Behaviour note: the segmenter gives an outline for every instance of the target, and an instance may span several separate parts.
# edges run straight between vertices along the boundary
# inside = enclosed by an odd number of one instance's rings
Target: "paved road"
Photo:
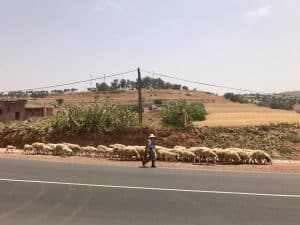
[[[0,225],[53,224],[57,225],[70,224],[75,225],[79,224],[130,225],[158,225],[183,225],[198,224],[213,225],[218,224],[227,225],[266,225],[291,225],[300,223],[300,174],[244,172],[229,172],[198,170],[164,169],[148,169],[66,163],[0,159]]]

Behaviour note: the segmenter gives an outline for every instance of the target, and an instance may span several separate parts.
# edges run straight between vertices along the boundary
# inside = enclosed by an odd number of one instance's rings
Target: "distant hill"
[[[300,98],[300,91],[294,91],[290,92],[284,92],[280,94],[285,94],[290,95],[299,96]]]
[[[78,104],[87,104],[97,102],[109,102],[115,104],[137,104],[138,100],[138,94],[136,90],[127,90],[129,91],[111,92],[84,92],[72,93],[52,94],[47,96],[43,98],[31,98],[29,102],[37,102],[43,104],[56,104],[56,99],[63,99],[65,104],[71,105]],[[148,103],[153,103],[153,101],[157,99],[161,100],[164,104],[175,99],[185,99],[189,102],[215,103],[223,103],[230,102],[223,97],[211,93],[199,91],[194,91],[163,89],[160,90],[154,89],[152,90],[143,90],[143,102],[147,104]]]

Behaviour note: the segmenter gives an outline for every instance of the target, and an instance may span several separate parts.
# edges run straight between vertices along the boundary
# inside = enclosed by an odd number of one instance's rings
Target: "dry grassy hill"
[[[290,92],[285,92],[281,94],[284,94],[290,95],[299,96],[300,98],[300,91],[294,91]]]
[[[107,102],[117,104],[133,104],[137,103],[138,98],[138,94],[136,90],[132,90],[128,91],[123,91],[115,93],[110,92],[94,93],[87,92],[71,93],[60,94],[50,95],[44,98],[31,99],[30,101],[45,104],[56,104],[56,99],[63,98],[65,104],[82,104],[98,102]],[[172,100],[177,99],[186,99],[190,102],[216,103],[224,103],[229,102],[222,97],[212,94],[204,92],[196,91],[170,90],[143,90],[143,103],[152,103],[155,99],[159,99],[166,103]]]

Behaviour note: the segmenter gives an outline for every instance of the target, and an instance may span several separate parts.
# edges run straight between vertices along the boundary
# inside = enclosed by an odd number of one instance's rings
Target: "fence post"
[[[137,69],[138,73],[137,85],[138,89],[138,96],[139,112],[139,124],[142,125],[143,117],[143,112],[142,97],[142,82],[141,77],[140,68]]]

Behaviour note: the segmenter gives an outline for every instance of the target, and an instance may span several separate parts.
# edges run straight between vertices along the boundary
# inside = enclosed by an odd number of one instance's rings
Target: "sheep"
[[[173,162],[177,161],[177,155],[175,153],[168,151],[162,150],[161,154],[162,154],[163,161],[166,161]]]
[[[106,157],[107,150],[108,148],[106,146],[102,145],[98,145],[97,148],[97,154],[96,155],[100,157]]]
[[[112,155],[114,158],[118,158],[121,157],[122,153],[122,150],[123,152],[126,146],[121,144],[111,144],[113,145],[108,146],[113,149],[112,154]]]
[[[264,164],[272,164],[272,160],[270,155],[267,153],[261,150],[255,150],[252,155],[252,158],[255,163]]]
[[[16,147],[12,145],[7,145],[6,148],[5,152],[6,154],[11,153],[15,150],[16,150]]]
[[[244,150],[241,150],[237,151],[237,152],[240,157],[241,161],[241,162],[247,164],[245,163],[250,163],[250,158],[249,154],[245,151]]]
[[[120,157],[121,160],[129,160],[138,159],[139,157],[139,155],[134,146],[127,146],[121,150],[120,153],[121,154]]]
[[[32,145],[26,144],[23,146],[23,152],[22,153],[26,154],[30,154],[31,153],[32,154],[34,150],[34,147]]]
[[[32,145],[34,148],[34,153],[32,154],[43,154],[44,152],[45,146],[47,146],[43,143],[37,142],[33,143]]]
[[[74,154],[71,148],[66,145],[65,145],[62,150],[62,155],[65,156],[72,156]]]
[[[237,152],[232,150],[226,149],[225,152],[225,162],[228,163],[233,163],[237,164],[240,163],[241,159],[238,153]]]
[[[187,151],[183,151],[182,154],[182,161],[187,162],[194,162],[195,158],[195,153],[185,150]]]
[[[145,146],[133,146],[137,152],[138,154],[138,159],[141,160],[144,158],[145,152]]]
[[[211,150],[217,155],[217,161],[221,163],[225,163],[226,161],[226,151],[225,149],[215,148]]]
[[[210,148],[204,147],[193,147],[188,150],[192,152],[195,154],[194,163],[203,161],[216,163],[217,156]]]
[[[84,146],[86,147],[82,147],[82,150],[85,156],[91,157],[97,153],[98,149],[92,146]]]
[[[71,149],[74,154],[74,155],[78,155],[82,150],[82,149],[79,145],[75,144],[72,144],[68,143],[67,146]]]
[[[169,152],[170,150],[170,149],[162,147],[158,149],[157,148],[155,152],[156,154],[156,159],[158,160],[162,160],[163,161],[164,160],[165,152]]]
[[[178,146],[177,147],[169,150],[169,152],[175,153],[177,157],[178,160],[182,160],[182,158],[184,150],[187,150],[184,148],[182,148]]]

